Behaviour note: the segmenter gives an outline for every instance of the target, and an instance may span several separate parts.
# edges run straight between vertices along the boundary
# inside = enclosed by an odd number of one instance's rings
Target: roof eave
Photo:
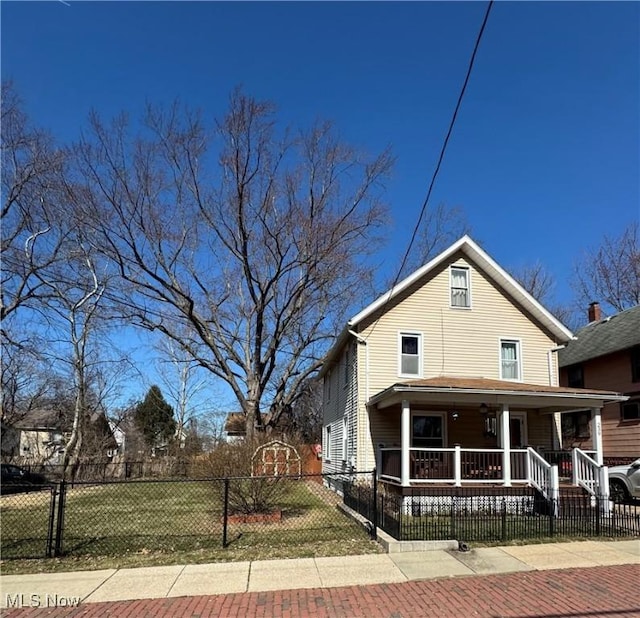
[[[478,395],[500,397],[519,397],[528,396],[546,399],[558,398],[563,399],[579,399],[587,401],[620,402],[629,400],[628,396],[619,394],[603,392],[597,393],[534,391],[482,388],[439,387],[425,386],[394,385],[370,398],[366,405],[373,406],[393,395],[405,393],[424,393],[462,395]]]

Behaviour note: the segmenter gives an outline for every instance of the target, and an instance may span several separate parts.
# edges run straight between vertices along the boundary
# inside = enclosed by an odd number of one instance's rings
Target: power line
[[[492,8],[494,0],[490,0],[487,7],[480,29],[477,36],[464,81],[452,116],[429,187],[417,221],[414,227],[410,241],[390,290],[391,291],[397,285],[408,258],[426,211],[429,200],[443,161],[444,157],[457,117],[474,65],[477,52]],[[390,293],[379,314],[381,315],[392,297]],[[379,317],[374,323],[366,339],[370,337],[379,321]]]

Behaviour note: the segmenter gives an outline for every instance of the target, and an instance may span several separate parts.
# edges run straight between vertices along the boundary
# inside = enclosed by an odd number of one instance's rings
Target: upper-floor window
[[[500,339],[500,373],[501,379],[508,380],[522,380],[520,341],[516,340],[506,339]]]
[[[422,338],[421,334],[415,333],[400,333],[400,346],[399,373],[401,376],[414,377],[419,377],[422,373],[422,361],[421,356],[422,342]]]
[[[640,382],[640,346],[635,346],[637,347],[632,348],[630,353],[631,359],[631,364],[632,382]]]
[[[640,420],[640,399],[636,399],[625,402],[621,402],[621,420]]]
[[[572,365],[567,370],[567,374],[568,386],[574,388],[584,388],[584,373],[582,365]]]
[[[468,267],[451,266],[450,271],[451,307],[456,307],[469,308],[471,305],[470,278],[470,272]]]

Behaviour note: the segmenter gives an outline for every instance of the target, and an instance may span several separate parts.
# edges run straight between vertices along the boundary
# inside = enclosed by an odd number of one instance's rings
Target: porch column
[[[502,469],[503,473],[503,486],[511,486],[511,473],[510,450],[510,413],[508,404],[502,404],[502,409],[500,414],[501,430],[501,437],[503,453]]]
[[[401,423],[401,482],[402,486],[408,486],[410,479],[410,405],[407,400],[402,400]]]
[[[598,465],[603,466],[603,452],[602,431],[601,408],[591,408],[592,413],[591,428],[593,448],[596,452],[594,458]]]

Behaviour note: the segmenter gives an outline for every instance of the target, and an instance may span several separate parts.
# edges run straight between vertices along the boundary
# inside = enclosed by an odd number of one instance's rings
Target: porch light
[[[453,421],[457,421],[459,417],[459,413],[457,411],[453,411],[451,415]]]
[[[488,406],[484,403],[482,403],[479,408],[480,414],[486,417],[488,414]]]

